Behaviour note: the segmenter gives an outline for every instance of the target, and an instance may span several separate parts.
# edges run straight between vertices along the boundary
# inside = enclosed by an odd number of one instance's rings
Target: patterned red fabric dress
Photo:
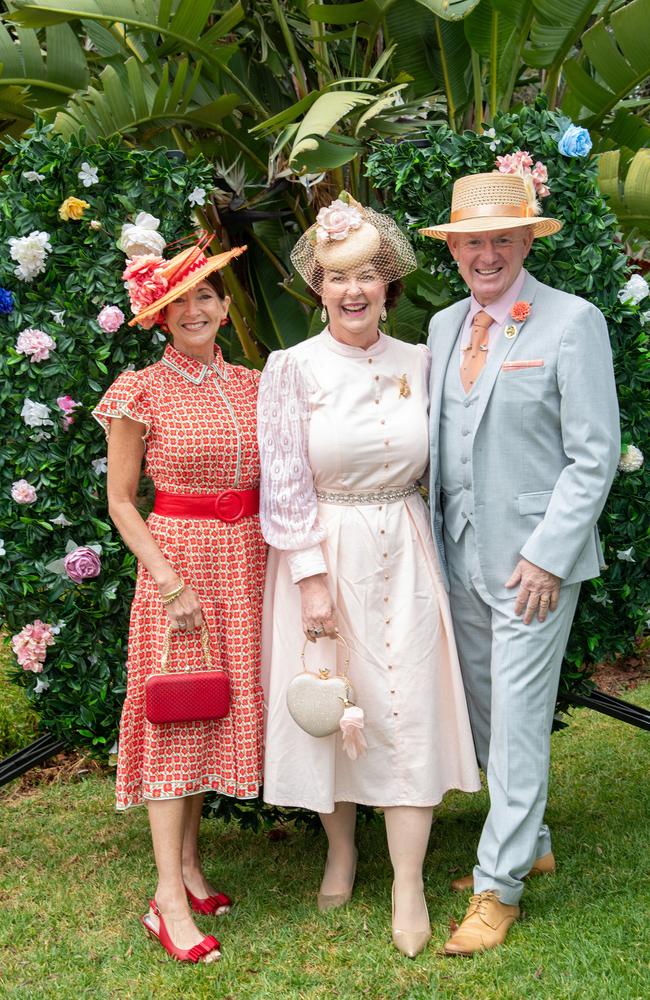
[[[257,797],[262,773],[262,692],[260,684],[260,645],[261,607],[266,549],[256,514],[228,524],[219,520],[168,517],[151,513],[147,525],[173,569],[198,594],[209,633],[213,667],[227,670],[231,680],[231,708],[224,720],[153,725],[146,720],[144,709],[144,679],[159,668],[167,620],[155,582],[143,566],[139,565],[130,623],[127,692],[121,718],[117,778],[117,809],[124,809],[148,799],[168,799],[211,790],[241,798]],[[159,490],[170,493],[213,494],[225,489],[253,489],[259,486],[259,461],[256,433],[257,372],[226,363],[216,347],[214,365],[208,366],[167,346],[162,359],[146,369],[120,374],[93,412],[108,434],[111,420],[125,415],[146,425],[145,471]],[[201,669],[202,659],[199,632],[173,633],[170,667]]]

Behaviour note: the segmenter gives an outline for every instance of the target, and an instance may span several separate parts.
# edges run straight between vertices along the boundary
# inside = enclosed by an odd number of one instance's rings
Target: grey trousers
[[[495,890],[503,903],[517,904],[523,889],[522,878],[528,873],[534,860],[551,850],[550,832],[543,821],[547,798],[551,730],[560,671],[580,589],[579,583],[561,587],[559,605],[542,624],[536,619],[527,626],[513,613],[517,587],[508,599],[496,598],[487,591],[480,569],[472,524],[468,524],[457,543],[445,531],[445,545],[450,577],[450,604],[478,762],[487,776],[491,804],[478,847],[478,863],[474,869],[474,891]]]

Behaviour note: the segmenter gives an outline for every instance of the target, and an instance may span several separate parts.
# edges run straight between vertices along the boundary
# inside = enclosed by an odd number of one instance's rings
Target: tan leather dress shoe
[[[503,944],[510,926],[520,915],[519,906],[502,904],[495,892],[488,890],[471,897],[470,903],[462,923],[445,944],[444,951],[446,955],[463,955],[468,956]]]
[[[536,875],[556,873],[556,864],[554,856],[552,852],[548,852],[547,854],[535,860],[528,874],[525,878]],[[460,892],[468,891],[473,889],[473,876],[472,874],[451,881],[451,891]]]

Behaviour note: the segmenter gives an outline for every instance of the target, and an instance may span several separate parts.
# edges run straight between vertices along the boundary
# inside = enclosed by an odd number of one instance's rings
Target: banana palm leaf
[[[86,60],[82,47],[69,25],[63,24],[49,27],[45,33],[46,58],[41,51],[41,42],[35,30],[17,28],[15,41],[5,26],[0,22],[0,62],[2,69],[0,80],[0,100],[10,100],[8,90],[16,87],[29,88],[24,99],[30,107],[45,109],[59,105],[77,90],[86,88],[89,76]]]
[[[590,127],[598,125],[618,104],[638,86],[645,82],[650,74],[650,48],[648,28],[650,21],[650,0],[634,0],[611,14],[607,22],[602,18],[586,31],[582,38],[582,48],[592,72],[588,74],[583,62],[571,58],[562,66],[567,85],[567,92],[561,106],[567,113]]]
[[[570,52],[575,46],[588,23],[596,5],[596,0],[532,0],[535,16],[530,32],[530,40],[524,51],[524,58],[528,66],[548,69],[552,72],[560,67]]]
[[[627,166],[620,150],[609,151],[600,155],[598,179],[601,190],[616,214],[623,230],[628,236],[634,232],[639,233],[646,239],[650,238],[650,149],[640,149],[635,154]]]
[[[374,97],[364,93],[344,90],[322,94],[307,112],[297,131],[290,157],[290,164],[294,165],[303,154],[315,151],[319,142],[344,118],[353,110],[374,103]]]
[[[64,110],[56,116],[56,129],[67,137],[77,132],[83,125],[90,140],[117,134],[126,135],[140,130],[155,131],[168,126],[181,124],[208,129],[218,129],[220,121],[240,103],[238,95],[224,95],[201,107],[191,106],[193,95],[199,81],[201,66],[197,64],[191,76],[188,58],[179,61],[173,80],[170,75],[169,64],[164,65],[160,81],[156,80],[148,69],[134,57],[129,57],[124,66],[125,76],[109,65],[101,73],[98,82],[100,86],[92,87],[85,93],[75,95]]]

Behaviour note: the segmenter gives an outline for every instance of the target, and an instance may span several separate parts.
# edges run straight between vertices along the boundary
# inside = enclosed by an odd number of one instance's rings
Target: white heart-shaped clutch
[[[352,693],[349,684],[345,678],[337,675],[331,676],[328,670],[322,670],[317,674],[305,671],[293,678],[287,689],[286,701],[289,712],[297,725],[311,736],[320,737],[331,735],[337,731],[346,703],[352,699]]]

